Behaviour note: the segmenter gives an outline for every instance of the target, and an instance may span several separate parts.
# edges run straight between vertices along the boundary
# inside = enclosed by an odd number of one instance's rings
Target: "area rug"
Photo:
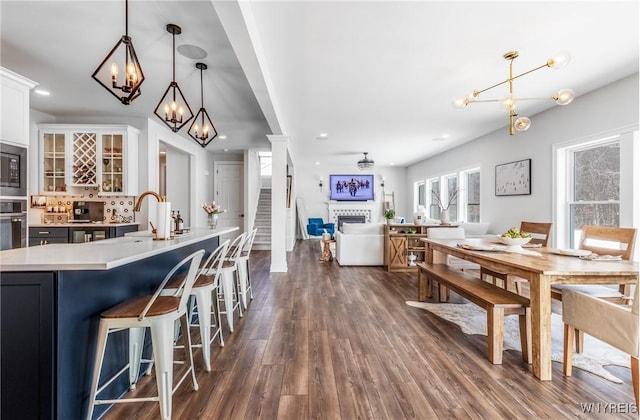
[[[630,360],[628,355],[604,343],[585,334],[584,339],[584,352],[580,354],[574,353],[573,360],[573,367],[593,373],[615,383],[623,383],[624,381],[604,369],[604,365],[616,365],[630,368]],[[424,309],[438,316],[459,326],[464,334],[487,335],[486,312],[474,304],[431,303],[412,301],[406,301],[407,305]],[[563,324],[561,315],[552,313],[552,361],[563,363]],[[505,329],[504,350],[510,349],[521,351],[517,316],[506,316],[505,321]]]

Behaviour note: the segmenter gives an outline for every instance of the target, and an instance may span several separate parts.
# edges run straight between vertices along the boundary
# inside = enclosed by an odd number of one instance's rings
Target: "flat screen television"
[[[359,174],[357,175],[330,175],[330,199],[338,201],[374,201],[374,175],[365,175]]]

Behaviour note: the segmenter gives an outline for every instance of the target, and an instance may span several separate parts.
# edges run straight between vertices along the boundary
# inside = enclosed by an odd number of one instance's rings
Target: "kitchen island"
[[[213,229],[196,229],[168,240],[155,240],[148,234],[141,232],[123,237],[81,244],[54,244],[10,250],[0,252],[1,393],[2,419],[82,419],[86,414],[99,317],[101,312],[131,297],[153,293],[164,277],[177,262],[199,249],[212,250],[218,245],[220,236],[236,231],[237,227]],[[129,336],[123,331],[110,339],[103,367],[103,377],[111,376],[127,362],[124,355]],[[117,398],[128,389],[127,379],[124,375],[111,386],[111,398]],[[99,417],[107,407],[98,407],[93,417]]]

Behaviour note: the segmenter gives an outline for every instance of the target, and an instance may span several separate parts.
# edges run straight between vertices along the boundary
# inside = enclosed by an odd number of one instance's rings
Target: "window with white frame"
[[[480,169],[473,169],[464,172],[462,179],[465,184],[462,189],[462,194],[466,203],[465,214],[462,215],[462,219],[468,222],[480,222]]]
[[[621,158],[619,137],[611,140],[586,144],[567,149],[567,178],[569,182],[568,197],[568,210],[569,244],[572,248],[578,246],[583,225],[609,226],[614,227],[620,226],[620,204]]]
[[[454,174],[445,177],[444,190],[442,194],[440,195],[442,203],[444,206],[443,210],[448,210],[449,214],[449,219],[452,223],[458,221],[458,194],[460,190],[458,184],[458,174]]]
[[[421,181],[416,183],[416,187],[415,192],[416,193],[415,202],[417,203],[417,207],[421,206],[425,207],[426,205],[426,185],[424,181]]]
[[[428,215],[429,213],[429,218],[434,219],[440,219],[440,206],[434,198],[433,191],[437,191],[440,192],[440,178],[434,178],[427,181],[428,185],[428,192],[427,194],[429,206]]]
[[[432,219],[440,219],[441,213],[441,204],[449,209],[449,219],[453,222],[459,221],[476,222],[480,222],[480,178],[481,180],[480,168],[475,167],[463,170],[455,173],[451,173],[432,178],[426,180],[426,200],[428,213],[428,217]],[[439,203],[436,195],[441,199]]]

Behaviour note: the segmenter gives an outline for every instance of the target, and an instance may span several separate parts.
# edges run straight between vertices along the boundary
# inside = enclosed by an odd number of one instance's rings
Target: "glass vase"
[[[208,214],[208,218],[207,225],[209,229],[215,229],[217,226],[218,219],[218,215],[216,214]]]

